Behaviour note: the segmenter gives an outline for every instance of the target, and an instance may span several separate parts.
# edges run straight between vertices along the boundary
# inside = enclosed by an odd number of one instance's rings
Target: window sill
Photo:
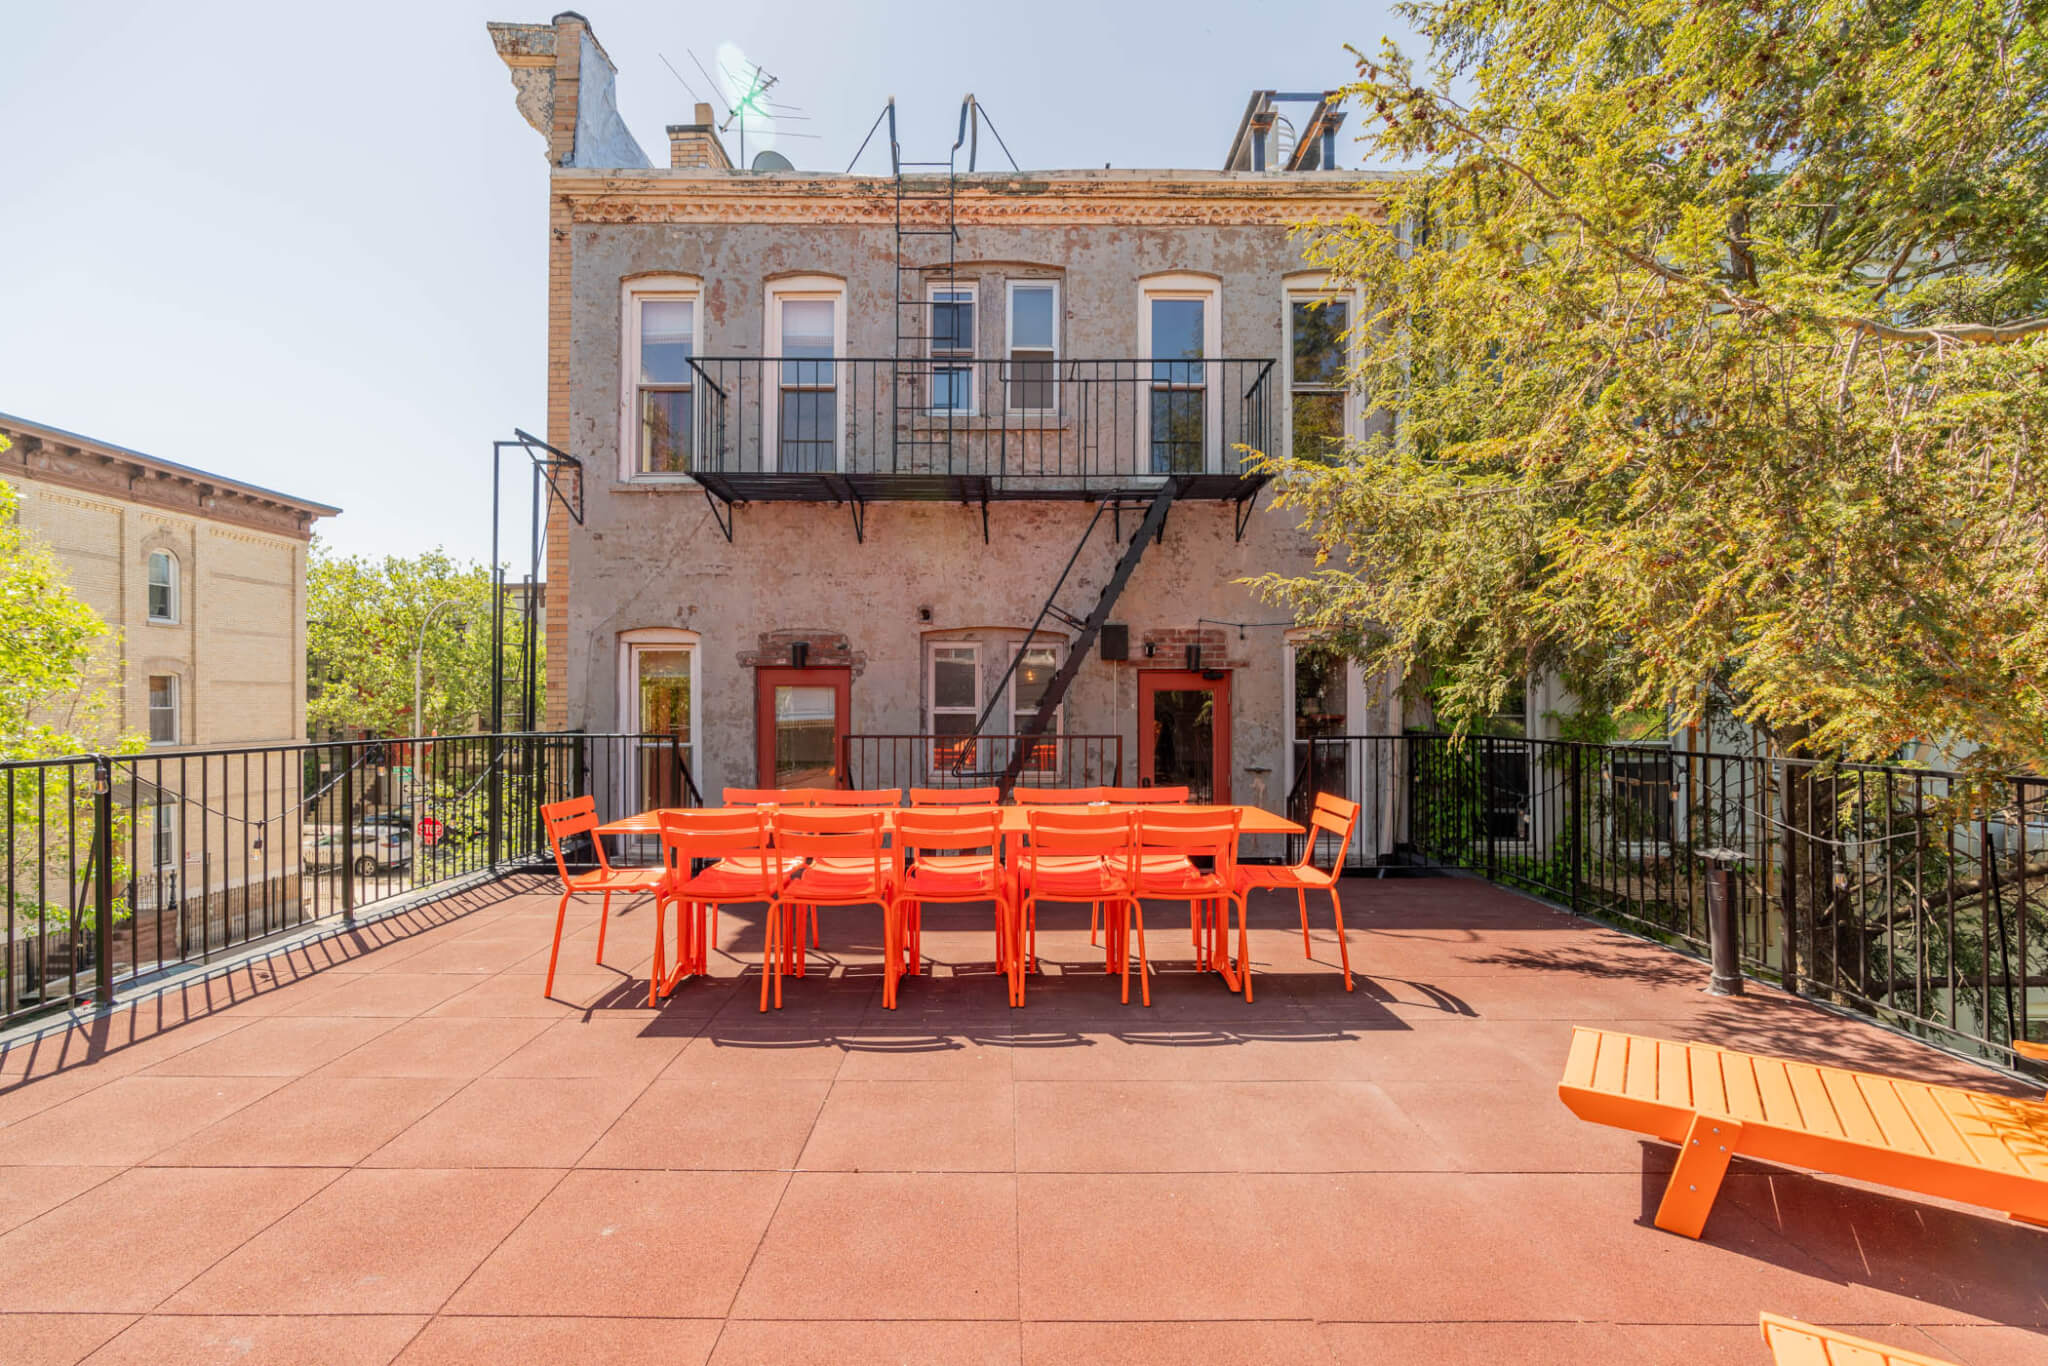
[[[178,618],[170,618],[148,617],[144,623],[148,626],[176,627],[182,624]]]
[[[613,481],[609,490],[616,494],[653,494],[695,490],[702,487],[693,476],[686,474],[648,475]]]

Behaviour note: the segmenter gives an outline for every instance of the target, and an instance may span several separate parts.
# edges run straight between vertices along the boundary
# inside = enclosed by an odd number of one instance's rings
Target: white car
[[[411,861],[413,854],[413,833],[403,817],[387,816],[368,817],[358,820],[350,832],[349,843],[357,876],[371,876],[381,869],[404,866]],[[307,866],[315,868],[339,868],[342,859],[344,842],[341,828],[336,826],[307,826],[302,836],[302,858]]]

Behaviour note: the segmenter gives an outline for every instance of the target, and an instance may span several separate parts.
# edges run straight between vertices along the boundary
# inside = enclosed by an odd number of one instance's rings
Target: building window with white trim
[[[699,709],[699,637],[693,632],[664,628],[642,628],[620,633],[619,679],[621,728],[636,737],[630,744],[631,798],[639,810],[682,803],[687,792],[685,769],[692,780],[700,773],[695,719]]]
[[[179,691],[179,678],[169,674],[148,676],[148,741],[153,744],[176,744],[180,740]]]
[[[977,771],[980,767],[973,737],[981,705],[981,682],[978,645],[971,643],[943,643],[931,647],[928,687],[932,741],[931,769],[935,775]]]
[[[768,285],[767,354],[781,359],[772,367],[775,391],[764,419],[767,449],[773,451],[773,469],[784,472],[836,472],[840,466],[841,395],[842,369],[835,363],[845,347],[844,283],[829,277],[791,277]]]
[[[1056,408],[1057,323],[1059,315],[1057,282],[1048,280],[1011,280],[1007,291],[1006,406],[1010,413],[1050,413]]]
[[[696,358],[700,349],[700,298],[696,282],[677,277],[628,281],[624,322],[625,421],[623,439],[629,454],[626,477],[657,477],[689,474],[699,461],[701,371]]]
[[[1328,463],[1338,457],[1348,432],[1345,375],[1345,338],[1350,325],[1350,300],[1342,296],[1308,296],[1290,295],[1288,306],[1291,455],[1298,460]]]
[[[936,415],[971,415],[976,411],[972,360],[975,353],[977,302],[977,286],[972,282],[931,285],[929,293],[931,326],[928,354],[932,361],[930,407]]]
[[[155,794],[152,810],[150,845],[153,869],[159,872],[177,866],[177,824],[178,806],[175,798],[160,789]]]
[[[1171,275],[1150,277],[1142,283],[1141,353],[1148,362],[1149,393],[1146,415],[1147,472],[1154,474],[1203,473],[1218,463],[1213,440],[1221,430],[1220,387],[1212,382],[1213,361],[1220,356],[1220,315],[1217,284],[1202,276]]]
[[[177,558],[168,551],[160,550],[149,553],[147,564],[147,616],[150,623],[175,624],[180,618],[179,567]]]

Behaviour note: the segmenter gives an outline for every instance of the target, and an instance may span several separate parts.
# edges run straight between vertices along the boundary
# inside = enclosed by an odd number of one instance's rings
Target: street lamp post
[[[444,608],[461,605],[461,599],[446,599],[432,606],[421,624],[415,651],[413,725],[416,735],[424,735],[423,700],[423,653],[426,634],[433,620]]]

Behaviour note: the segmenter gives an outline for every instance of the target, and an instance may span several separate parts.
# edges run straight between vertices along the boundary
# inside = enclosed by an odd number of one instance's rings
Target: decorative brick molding
[[[846,634],[819,629],[789,629],[759,633],[756,650],[739,652],[737,659],[742,668],[786,667],[791,664],[791,646],[801,641],[809,646],[806,667],[848,667],[856,679],[865,670],[866,652],[854,651]]]
[[[1196,627],[1192,628],[1155,628],[1146,630],[1133,650],[1129,664],[1139,668],[1185,670],[1187,646],[1201,646],[1203,668],[1238,669],[1250,667],[1250,659],[1230,653],[1236,642],[1232,633],[1223,627]],[[1154,650],[1151,658],[1144,657],[1147,646]]]

